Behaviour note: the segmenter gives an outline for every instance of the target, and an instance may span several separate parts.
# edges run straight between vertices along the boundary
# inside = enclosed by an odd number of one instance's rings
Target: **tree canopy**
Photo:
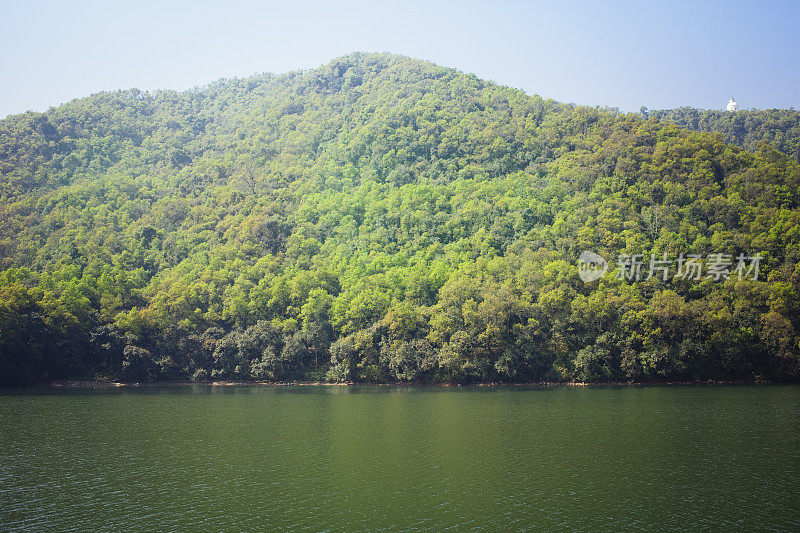
[[[690,111],[637,114],[557,103],[423,61],[387,54],[353,54],[314,70],[222,80],[191,91],[123,91],[95,94],[43,112],[14,115],[0,121],[0,384],[23,384],[69,377],[139,380],[281,380],[475,382],[754,379],[796,379],[800,374],[800,177],[796,112],[742,112],[720,118],[708,111],[686,128]],[[584,249],[606,256],[761,255],[758,279],[618,279],[611,273],[587,284],[580,280],[575,262]]]

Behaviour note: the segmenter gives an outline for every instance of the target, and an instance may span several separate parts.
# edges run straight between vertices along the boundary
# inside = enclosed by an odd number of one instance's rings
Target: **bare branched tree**
[[[651,207],[643,207],[641,214],[647,228],[650,237],[654,242],[660,231],[663,220],[662,212],[660,206],[655,206]]]
[[[262,186],[263,179],[261,170],[251,163],[247,163],[238,177],[239,186],[242,191],[255,197],[258,197]]]

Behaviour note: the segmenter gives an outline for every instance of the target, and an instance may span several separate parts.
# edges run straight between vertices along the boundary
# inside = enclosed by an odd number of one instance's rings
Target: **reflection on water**
[[[495,530],[540,527],[597,529],[731,528],[800,527],[800,386],[522,388],[192,386],[17,390],[0,392],[0,529],[182,529],[439,530],[450,527]]]

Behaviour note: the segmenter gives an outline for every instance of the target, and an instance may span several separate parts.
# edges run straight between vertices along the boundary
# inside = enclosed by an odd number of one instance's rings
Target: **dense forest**
[[[751,151],[755,151],[767,146],[792,156],[796,162],[800,162],[800,113],[793,109],[741,110],[734,113],[716,110],[704,110],[688,107],[682,107],[678,109],[650,111],[643,107],[641,113],[645,116],[672,122],[678,125],[697,131],[722,133],[725,141],[738,145]]]
[[[672,380],[797,379],[800,374],[800,187],[798,114],[793,111],[703,112],[687,109],[630,113],[558,103],[422,61],[386,54],[353,54],[314,70],[222,80],[196,90],[147,92],[132,90],[97,94],[39,113],[16,114],[0,121],[0,385],[24,384],[67,378],[137,380],[295,380],[395,382],[664,381]],[[612,267],[598,280],[583,282],[576,261],[585,249],[609,259],[624,256],[659,257],[697,256],[704,276],[618,276]],[[713,255],[761,257],[758,276],[708,276]]]

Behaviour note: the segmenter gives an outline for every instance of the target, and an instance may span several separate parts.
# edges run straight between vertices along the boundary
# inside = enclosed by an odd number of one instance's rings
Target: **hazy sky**
[[[560,101],[610,106],[636,112],[642,105],[655,109],[686,105],[722,109],[733,94],[743,108],[800,107],[800,1],[713,2],[709,1],[553,2],[420,2],[390,3],[337,1],[313,2],[286,0],[279,2],[146,2],[55,2],[0,0],[0,117],[30,109],[39,110],[99,91],[136,87],[142,89],[186,89],[221,78],[315,67],[352,51],[387,51],[425,59]]]

